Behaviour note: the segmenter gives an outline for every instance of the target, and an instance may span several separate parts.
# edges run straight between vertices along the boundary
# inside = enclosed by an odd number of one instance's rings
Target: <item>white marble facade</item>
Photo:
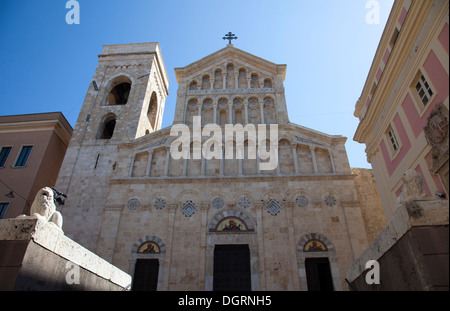
[[[278,165],[273,171],[260,171],[257,159],[172,159],[170,152],[171,143],[177,138],[170,136],[170,127],[160,128],[169,83],[158,43],[105,46],[94,78],[98,91],[91,84],[82,109],[56,186],[68,196],[62,212],[65,218],[64,230],[66,234],[133,276],[137,258],[153,258],[159,261],[157,290],[213,290],[214,245],[235,244],[249,245],[252,290],[307,290],[305,258],[325,257],[329,259],[334,290],[346,290],[344,275],[347,268],[368,244],[365,226],[361,211],[363,202],[358,196],[345,149],[346,137],[325,134],[289,122],[283,84],[287,65],[278,65],[254,56],[231,45],[185,67],[175,69],[178,85],[174,124],[192,125],[192,116],[202,116],[202,125],[213,123],[223,126],[227,124],[278,124]],[[119,92],[125,90],[126,105],[109,105],[105,100],[114,89]],[[311,240],[318,240],[325,248],[319,252],[307,252],[304,246]],[[232,219],[240,225],[239,230],[222,230],[224,221]],[[158,250],[147,255],[139,251],[147,242]],[[109,139],[98,134],[110,130],[114,131]],[[131,90],[123,87],[114,88],[121,83],[130,83]],[[249,142],[244,140],[244,151],[248,150]]]

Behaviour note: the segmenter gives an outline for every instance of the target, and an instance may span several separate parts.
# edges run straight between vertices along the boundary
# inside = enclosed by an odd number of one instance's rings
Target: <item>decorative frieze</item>
[[[272,88],[253,88],[249,89],[224,89],[210,90],[212,89],[206,90],[190,90],[186,91],[187,95],[221,95],[237,93],[244,94],[254,94],[269,93],[273,93],[276,91]],[[183,95],[178,91],[179,95]]]

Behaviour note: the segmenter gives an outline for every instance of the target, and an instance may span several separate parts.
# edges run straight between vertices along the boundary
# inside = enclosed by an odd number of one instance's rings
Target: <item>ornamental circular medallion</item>
[[[215,198],[212,202],[212,206],[217,209],[220,209],[224,207],[225,203],[223,199],[219,197]]]
[[[251,205],[251,200],[246,197],[241,197],[243,198],[239,199],[238,204],[240,208],[244,208],[245,209],[250,207]]]
[[[157,198],[154,203],[154,207],[158,210],[160,210],[164,209],[166,205],[166,201],[164,199],[158,198]]]
[[[326,196],[324,202],[325,200],[326,205],[331,206],[332,206],[336,205],[336,201],[335,197],[331,195],[328,195]]]
[[[304,207],[308,205],[308,200],[305,196],[301,195],[296,198],[296,204],[300,207]]]
[[[135,210],[139,208],[140,204],[140,203],[138,199],[131,199],[127,204],[128,209],[131,210]]]

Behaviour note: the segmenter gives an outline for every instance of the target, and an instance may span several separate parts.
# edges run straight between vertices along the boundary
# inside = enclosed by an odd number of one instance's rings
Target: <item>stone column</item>
[[[227,78],[226,80],[227,76],[227,72],[226,70],[222,73],[223,77],[223,85],[222,89],[226,89],[226,84],[227,80],[226,82]]]
[[[234,76],[235,74],[235,88],[238,89],[239,87],[239,73],[235,73]]]
[[[183,176],[187,176],[187,175],[188,159],[184,159],[183,162],[184,160],[183,165]]]
[[[267,289],[265,282],[265,275],[266,271],[265,266],[265,257],[266,259],[264,240],[265,242],[264,235],[263,219],[262,215],[264,206],[264,203],[259,202],[254,204],[256,209],[256,218],[257,228],[256,228],[258,243],[258,255],[259,271],[262,271],[259,275],[259,280],[260,284],[259,289],[263,291]]]
[[[167,147],[166,150],[166,160],[165,165],[164,176],[169,177],[169,173],[170,159],[170,147]]]
[[[278,153],[277,162],[276,173],[277,175],[281,175],[281,169],[280,160],[280,156]]]
[[[315,152],[315,147],[311,146],[310,145],[310,150],[313,163],[314,173],[316,174],[318,173],[318,169],[317,164]]]
[[[244,126],[248,124],[248,99],[245,99],[243,103],[244,105],[245,121]]]
[[[225,156],[225,152],[223,147],[222,150],[222,156],[220,160],[220,176],[224,176],[224,170]]]
[[[201,235],[199,241],[199,249],[201,250],[205,250],[206,248],[206,237],[208,220],[207,216],[209,208],[209,202],[201,202],[199,205],[201,213]],[[204,288],[205,286],[205,272],[206,259],[204,255],[203,256],[199,256],[199,266],[200,268],[198,272],[199,288]]]
[[[133,169],[135,161],[136,154],[133,154],[131,163],[130,165],[128,177],[130,177],[131,179],[132,175]]]
[[[213,90],[214,86],[215,79],[215,75],[213,78],[211,75],[209,80],[210,82],[210,90]]]
[[[259,102],[260,108],[261,120],[261,124],[265,124],[264,115],[264,103],[261,99]]]
[[[201,97],[200,99],[199,97],[197,106],[198,108],[198,116],[201,117],[202,115],[202,108]]]
[[[287,264],[290,265],[290,270],[292,274],[292,280],[296,280],[290,283],[293,287],[293,291],[300,291],[300,286],[298,280],[298,271],[296,251],[296,240],[295,236],[293,219],[294,219],[293,215],[293,211],[294,203],[292,202],[286,202],[282,207],[285,208],[287,215],[287,219],[289,223],[288,228],[288,232],[289,258],[290,262]]]
[[[146,171],[146,175],[144,175],[150,177],[151,175],[151,169],[153,154],[153,150],[149,150],[149,155]]]
[[[203,155],[202,157],[201,170],[201,176],[205,176],[206,174],[206,159]]]
[[[259,151],[257,151],[257,158],[256,156],[257,164],[257,175],[260,175],[261,174],[260,165],[260,158]]]
[[[233,103],[228,103],[228,107],[229,119],[229,124],[233,124],[233,120],[232,119],[233,115],[232,111],[233,113]]]
[[[239,173],[238,171],[238,176],[243,176],[243,159],[238,159],[239,162],[238,163]]]
[[[293,154],[294,160],[294,162],[295,174],[299,174],[299,170],[298,159],[296,149],[297,149],[297,145],[292,145],[292,147],[291,145]]]
[[[217,107],[218,103],[215,101],[213,104],[213,122],[214,124],[218,124],[217,121]]]
[[[247,78],[248,87],[246,88],[250,89],[251,87],[251,77],[247,77]]]
[[[331,166],[332,168],[332,172],[333,174],[337,172],[336,171],[334,160],[332,153],[333,152],[329,149],[328,151],[330,159]]]
[[[168,221],[167,225],[169,230],[168,231],[168,236],[166,244],[167,244],[169,250],[166,254],[165,260],[167,264],[164,265],[163,282],[163,290],[168,291],[169,287],[171,275],[172,256],[173,250],[173,243],[175,228],[175,216],[177,208],[177,204],[168,204]]]

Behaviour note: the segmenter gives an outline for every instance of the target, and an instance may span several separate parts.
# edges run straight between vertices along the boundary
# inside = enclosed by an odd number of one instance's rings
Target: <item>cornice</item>
[[[55,131],[56,133],[65,144],[68,145],[71,138],[71,133],[69,133],[62,123],[58,120],[44,120],[40,121],[15,122],[9,123],[0,123],[0,133],[19,133],[41,131]]]

